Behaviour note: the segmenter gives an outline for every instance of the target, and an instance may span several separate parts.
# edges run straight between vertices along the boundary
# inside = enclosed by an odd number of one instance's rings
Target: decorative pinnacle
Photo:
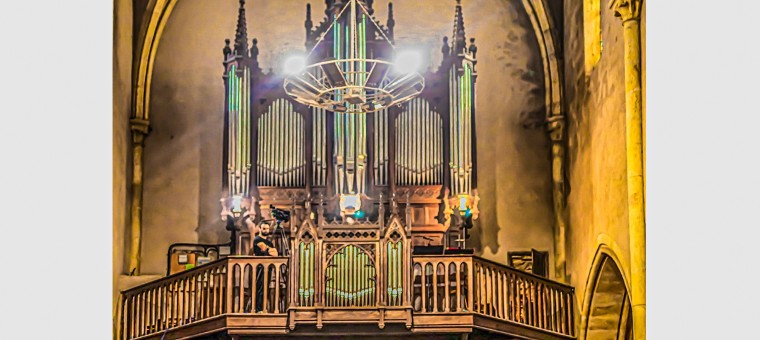
[[[452,53],[457,54],[462,53],[465,48],[466,43],[464,23],[463,15],[462,11],[461,0],[457,0],[457,3],[455,13],[455,19],[452,46]]]
[[[235,54],[239,56],[248,56],[247,29],[245,14],[245,0],[240,0],[239,2],[240,4],[236,32],[234,50]]]
[[[307,30],[310,30],[313,26],[313,24],[311,16],[311,6],[309,2],[306,6],[306,17],[305,26]]]
[[[393,11],[393,3],[389,1],[388,6],[388,17],[386,25],[388,29],[388,35],[391,40],[393,39],[394,35],[394,31],[395,23]]]

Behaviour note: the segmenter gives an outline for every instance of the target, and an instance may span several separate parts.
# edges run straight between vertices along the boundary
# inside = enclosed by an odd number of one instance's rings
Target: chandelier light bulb
[[[285,61],[283,64],[283,72],[288,75],[297,75],[303,72],[306,68],[306,58],[301,55],[291,55],[285,59]]]
[[[400,50],[394,60],[394,71],[398,74],[410,74],[421,71],[422,63],[422,55],[419,51],[413,50]]]

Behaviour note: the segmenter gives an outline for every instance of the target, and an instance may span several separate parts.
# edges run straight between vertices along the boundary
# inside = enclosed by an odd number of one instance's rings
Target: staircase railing
[[[574,291],[573,287],[559,283],[528,273],[471,255],[419,255],[413,257],[413,305],[415,314],[423,314],[460,313],[469,312],[558,334],[574,337],[573,303]]]
[[[208,264],[166,277],[160,280],[135,287],[122,293],[122,335],[124,339],[133,339],[164,332],[177,328],[215,318],[223,314],[244,313],[285,314],[287,306],[287,257],[242,257],[238,256],[218,260]],[[261,290],[262,294],[256,294],[257,288]]]

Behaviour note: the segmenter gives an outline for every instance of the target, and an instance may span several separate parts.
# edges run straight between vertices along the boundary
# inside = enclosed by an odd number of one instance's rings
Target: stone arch
[[[619,259],[611,248],[602,243],[598,249],[592,264],[584,295],[579,339],[622,340],[633,339],[633,318],[629,285],[621,268]]]

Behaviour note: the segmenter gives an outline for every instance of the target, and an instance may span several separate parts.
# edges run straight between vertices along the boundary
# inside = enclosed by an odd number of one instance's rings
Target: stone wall
[[[566,1],[564,9],[565,87],[568,121],[568,171],[570,180],[568,246],[568,271],[571,285],[575,286],[578,310],[580,310],[594,257],[600,244],[606,244],[613,252],[628,284],[630,274],[630,254],[627,205],[626,155],[625,136],[625,91],[622,22],[604,0],[601,4],[601,14],[600,19],[602,47],[600,59],[588,73],[585,69],[583,0]],[[642,33],[642,47],[645,40]],[[642,32],[645,26],[642,19]]]

